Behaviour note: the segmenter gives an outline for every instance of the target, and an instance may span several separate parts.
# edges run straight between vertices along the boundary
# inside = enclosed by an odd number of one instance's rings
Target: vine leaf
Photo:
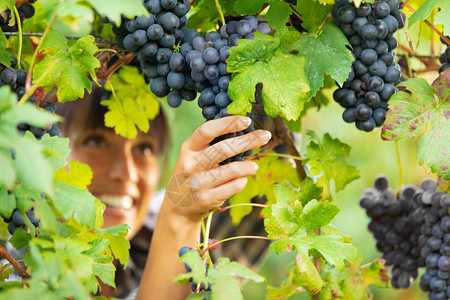
[[[100,238],[108,240],[110,245],[110,248],[115,258],[119,260],[121,264],[126,266],[129,260],[129,256],[130,242],[126,238],[128,231],[130,227],[126,224],[124,224],[106,228],[97,228],[96,230],[100,236]]]
[[[207,284],[208,282],[205,275],[206,271],[205,265],[198,251],[192,250],[194,251],[189,251],[182,256],[179,260],[180,261],[185,263],[191,268],[191,272],[183,273],[184,274],[179,274],[173,279],[181,285],[185,284],[190,281],[190,278],[197,283]]]
[[[229,258],[223,257],[218,259],[218,263],[216,268],[209,268],[208,272],[207,279],[211,284],[212,296],[213,299],[224,300],[232,299],[243,300],[243,296],[240,291],[238,277],[254,281],[255,282],[263,282],[265,279],[261,276],[257,274],[236,262],[230,262]]]
[[[1,64],[9,68],[11,66],[11,62],[12,60],[10,55],[6,49],[6,48],[8,45],[8,40],[7,40],[5,35],[4,35],[3,31],[0,30],[0,64]]]
[[[347,39],[340,29],[334,24],[330,22],[326,22],[323,27],[323,31],[318,35],[311,33],[304,35],[299,35],[297,40],[288,44],[282,49],[283,53],[288,53],[294,51],[298,52],[298,56],[306,57],[306,64],[304,68],[305,73],[311,88],[308,97],[311,98],[316,95],[317,91],[324,85],[324,73],[332,76],[332,78],[342,85],[347,78],[350,72],[353,59],[351,52],[345,47],[349,44]],[[292,40],[290,34],[285,37]]]
[[[0,214],[7,218],[10,218],[13,212],[16,207],[16,201],[14,196],[9,194],[7,190],[4,186],[0,186],[0,203],[3,203],[0,207]]]
[[[91,182],[93,175],[92,171],[88,165],[74,160],[70,160],[69,165],[69,171],[63,167],[55,172],[55,182],[62,181],[77,187],[81,189],[87,189],[87,188]]]
[[[51,137],[49,134],[45,134],[40,141],[47,149],[44,153],[46,158],[52,166],[55,171],[61,168],[67,164],[66,157],[70,154],[69,143],[69,138],[60,138],[56,136]]]
[[[269,247],[279,253],[285,250],[291,251],[297,249],[301,256],[305,264],[305,258],[309,258],[309,250],[316,250],[325,258],[327,262],[333,265],[340,271],[345,267],[344,259],[351,261],[356,257],[357,253],[356,249],[350,244],[341,241],[344,240],[338,235],[322,235],[316,236],[314,232],[307,231],[327,225],[330,221],[337,213],[339,209],[334,204],[327,202],[319,202],[312,200],[303,208],[298,199],[291,197],[292,193],[288,191],[291,187],[286,184],[274,186],[277,203],[269,207],[264,210],[264,220],[265,228],[268,233],[268,237],[276,241]],[[304,266],[307,271],[310,268]],[[314,274],[309,274],[309,276],[314,276]]]
[[[429,16],[431,12],[434,8],[439,7],[441,11],[437,11],[434,17],[434,24],[443,24],[443,31],[444,35],[450,35],[450,21],[449,17],[450,9],[450,2],[446,0],[427,0],[424,4],[419,7],[416,12],[414,12],[408,20],[408,27],[410,27],[414,24],[422,20],[424,20]]]
[[[351,295],[356,299],[371,299],[371,295],[369,292],[368,286],[373,284],[380,288],[385,288],[389,287],[389,271],[385,268],[383,259],[377,259],[365,265],[362,265],[362,259],[358,258],[353,262],[347,265],[341,273],[339,273],[329,268],[323,269],[322,276],[326,283],[324,288],[321,292],[321,299],[326,299],[335,298],[341,295]]]
[[[84,96],[85,89],[90,93],[92,89],[92,85],[90,80],[86,73],[87,72],[94,81],[96,80],[95,69],[100,67],[100,62],[94,56],[98,49],[94,42],[94,36],[86,36],[76,41],[74,45],[69,48],[66,37],[55,31],[50,31],[42,46],[43,52],[46,56],[42,61],[35,65],[33,75],[33,80],[37,81],[47,69],[56,64],[55,68],[47,77],[42,79],[42,87],[49,88],[58,87],[57,96],[59,101],[63,102],[75,100]]]
[[[105,88],[110,91],[114,88],[114,92],[111,98],[101,101],[101,104],[108,107],[109,111],[105,115],[105,126],[114,128],[116,133],[128,138],[135,138],[137,134],[136,125],[142,132],[147,132],[149,128],[149,119],[154,119],[159,111],[159,102],[149,90],[149,85],[145,83],[143,76],[138,72],[137,68],[127,66],[123,66],[119,72],[113,75],[109,81],[111,85],[106,84]]]
[[[292,12],[292,10],[289,3],[283,1],[277,0],[237,0],[233,8],[239,13],[245,15],[253,15],[259,12],[262,8],[263,4],[267,3],[270,5],[265,17],[267,21],[271,27],[278,27],[285,24],[288,20],[289,16]]]
[[[307,18],[303,18],[303,21],[301,26],[311,33],[316,32],[323,23],[329,11],[330,7],[326,5],[322,5],[320,2],[313,0],[297,0],[297,4],[294,9],[301,14],[300,15],[304,16],[308,16]]]
[[[327,132],[323,138],[323,143],[311,141],[307,148],[306,161],[311,167],[310,172],[312,176],[323,174],[318,180],[318,185],[323,187],[328,194],[329,181],[333,180],[335,184],[335,188],[336,192],[343,190],[347,184],[360,177],[359,172],[356,168],[348,164],[350,151],[350,147],[337,139],[333,139]]]
[[[242,191],[230,199],[230,205],[246,203],[250,203],[252,198],[266,196],[268,205],[275,203],[275,199],[273,187],[275,184],[287,181],[291,184],[296,187],[300,185],[300,179],[298,174],[290,162],[285,162],[273,156],[268,156],[254,162],[260,166],[254,177],[249,176],[247,185]],[[243,206],[239,207],[233,207],[230,211],[230,215],[235,225],[239,224],[243,217],[250,213],[252,209],[250,206]],[[304,189],[308,189],[311,187],[306,187],[306,183]],[[267,152],[268,153],[274,153],[273,151]]]
[[[189,19],[189,28],[198,28],[203,27],[207,31],[211,30],[208,24],[216,23],[220,16],[217,9],[215,4],[215,0],[198,0],[194,1],[192,5],[193,9],[191,9]],[[224,15],[229,15],[229,16],[237,14],[233,8],[235,1],[229,0],[220,0],[220,4]]]
[[[448,96],[448,86],[444,85],[444,89],[440,95],[437,90],[432,88],[424,79],[410,79],[399,85],[405,87],[410,93],[401,91],[393,95],[389,101],[390,107],[387,113],[385,122],[382,128],[382,138],[386,140],[402,141],[414,138],[419,138],[417,156],[421,165],[425,163],[430,167],[433,172],[438,173],[446,180],[450,179],[449,160],[448,155],[450,140],[450,101]],[[446,80],[443,76],[441,80]]]
[[[284,47],[279,41],[277,37],[267,37],[265,34],[255,33],[255,40],[247,40],[243,39],[239,41],[239,46],[230,50],[230,56],[226,62],[232,66],[229,70],[237,69],[239,72],[234,73],[229,86],[229,93],[230,97],[233,101],[228,108],[229,113],[240,114],[251,111],[251,102],[254,102],[255,85],[259,83],[263,83],[262,92],[262,98],[266,114],[273,118],[278,115],[287,120],[294,120],[298,118],[308,97],[307,94],[310,89],[303,69],[306,63],[305,58],[283,53],[279,51],[274,51],[274,47]],[[238,56],[245,51],[248,53],[243,60]],[[263,55],[264,59],[260,61],[258,55]],[[271,45],[266,47],[261,45]]]

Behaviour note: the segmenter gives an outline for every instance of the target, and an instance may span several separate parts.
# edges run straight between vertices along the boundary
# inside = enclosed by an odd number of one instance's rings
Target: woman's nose
[[[121,148],[116,151],[110,158],[109,175],[113,180],[124,181],[128,181],[137,182],[138,178],[137,165],[136,165],[132,154],[131,149]]]

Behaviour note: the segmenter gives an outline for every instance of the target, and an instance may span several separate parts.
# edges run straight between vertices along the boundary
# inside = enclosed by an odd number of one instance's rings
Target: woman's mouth
[[[132,197],[127,195],[101,195],[96,197],[103,203],[108,206],[119,209],[126,210],[130,210],[133,206],[133,202],[134,202]]]

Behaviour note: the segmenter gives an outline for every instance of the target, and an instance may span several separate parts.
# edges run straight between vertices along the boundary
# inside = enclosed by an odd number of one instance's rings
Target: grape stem
[[[22,33],[22,34],[19,32],[4,32],[5,36],[20,36],[20,35],[28,37],[42,37],[43,35],[43,33]],[[96,37],[94,36],[96,44],[97,43],[112,43],[112,40],[110,39]],[[82,38],[83,37],[68,36],[64,36],[66,39],[77,40]]]
[[[25,86],[26,87],[27,95],[31,85],[31,81],[34,64],[35,64],[37,56],[47,35],[55,20],[58,14],[54,14],[48,25],[45,30],[43,35],[40,40],[33,54],[32,59],[30,63]]]
[[[204,237],[204,249],[201,255],[202,257],[206,254],[207,255],[207,259],[211,267],[212,265],[213,267],[213,263],[210,256],[208,251],[209,249],[208,245],[209,241],[209,237],[211,226],[212,221],[212,217],[214,213],[213,209],[212,211],[209,212],[207,219],[206,227],[206,231]]]
[[[39,78],[32,86],[26,89],[26,93],[23,95],[18,104],[19,106],[24,104],[31,95],[33,95],[34,91],[39,87],[41,83],[56,67],[59,63],[59,60],[55,60],[51,65]]]
[[[450,39],[449,39],[442,33],[432,24],[427,20],[425,19],[422,21],[426,24],[442,38],[447,44],[448,45],[450,45]],[[403,6],[404,7],[408,8],[412,13],[416,12],[416,10],[409,5],[410,4],[404,3]]]
[[[19,274],[23,279],[27,279],[31,278],[31,275],[26,272],[22,267],[7,251],[4,247],[0,246],[0,258],[8,260],[9,263],[17,270]]]
[[[399,146],[399,144],[397,140],[395,143],[396,150],[397,162],[399,169],[399,178],[398,191],[403,185],[403,176],[404,178],[403,168],[402,164],[400,151]]]
[[[216,242],[208,246],[209,245],[205,244],[205,248],[201,254],[201,256],[202,256],[213,247],[224,242],[240,239],[260,239],[273,241],[271,240],[274,240],[267,237],[261,236],[235,236],[233,237],[227,238]]]
[[[230,209],[235,207],[248,206],[257,207],[266,208],[269,206],[267,205],[256,203],[240,203],[242,204],[237,204],[231,205],[221,208],[217,208],[216,212],[223,212]]]
[[[14,12],[16,20],[16,23],[18,27],[19,39],[19,46],[17,56],[18,61],[17,65],[19,69],[20,67],[21,59],[21,55],[23,43],[22,36],[22,28],[19,14],[18,10],[16,6],[14,6]]]
[[[282,144],[286,146],[288,150],[291,155],[296,157],[300,157],[300,154],[297,149],[294,142],[292,133],[280,117],[276,117],[274,120],[275,130],[275,138],[278,138],[282,140]],[[307,175],[301,160],[296,159],[295,162],[297,171],[300,176],[302,180],[306,179]]]
[[[220,6],[219,0],[215,0],[216,8],[220,16],[221,20],[224,26],[226,24],[224,16],[221,5]]]

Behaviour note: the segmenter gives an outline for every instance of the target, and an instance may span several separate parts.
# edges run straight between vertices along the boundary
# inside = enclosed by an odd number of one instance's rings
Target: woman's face
[[[141,227],[148,210],[148,203],[152,194],[156,189],[160,176],[160,170],[156,151],[158,147],[156,139],[149,135],[139,132],[135,139],[128,139],[115,134],[113,130],[104,128],[94,128],[90,129],[71,129],[69,133],[71,153],[69,158],[88,164],[93,172],[92,183],[88,186],[89,191],[106,205],[106,209],[104,213],[104,227],[108,227],[127,223],[131,228],[127,238],[131,239]]]

